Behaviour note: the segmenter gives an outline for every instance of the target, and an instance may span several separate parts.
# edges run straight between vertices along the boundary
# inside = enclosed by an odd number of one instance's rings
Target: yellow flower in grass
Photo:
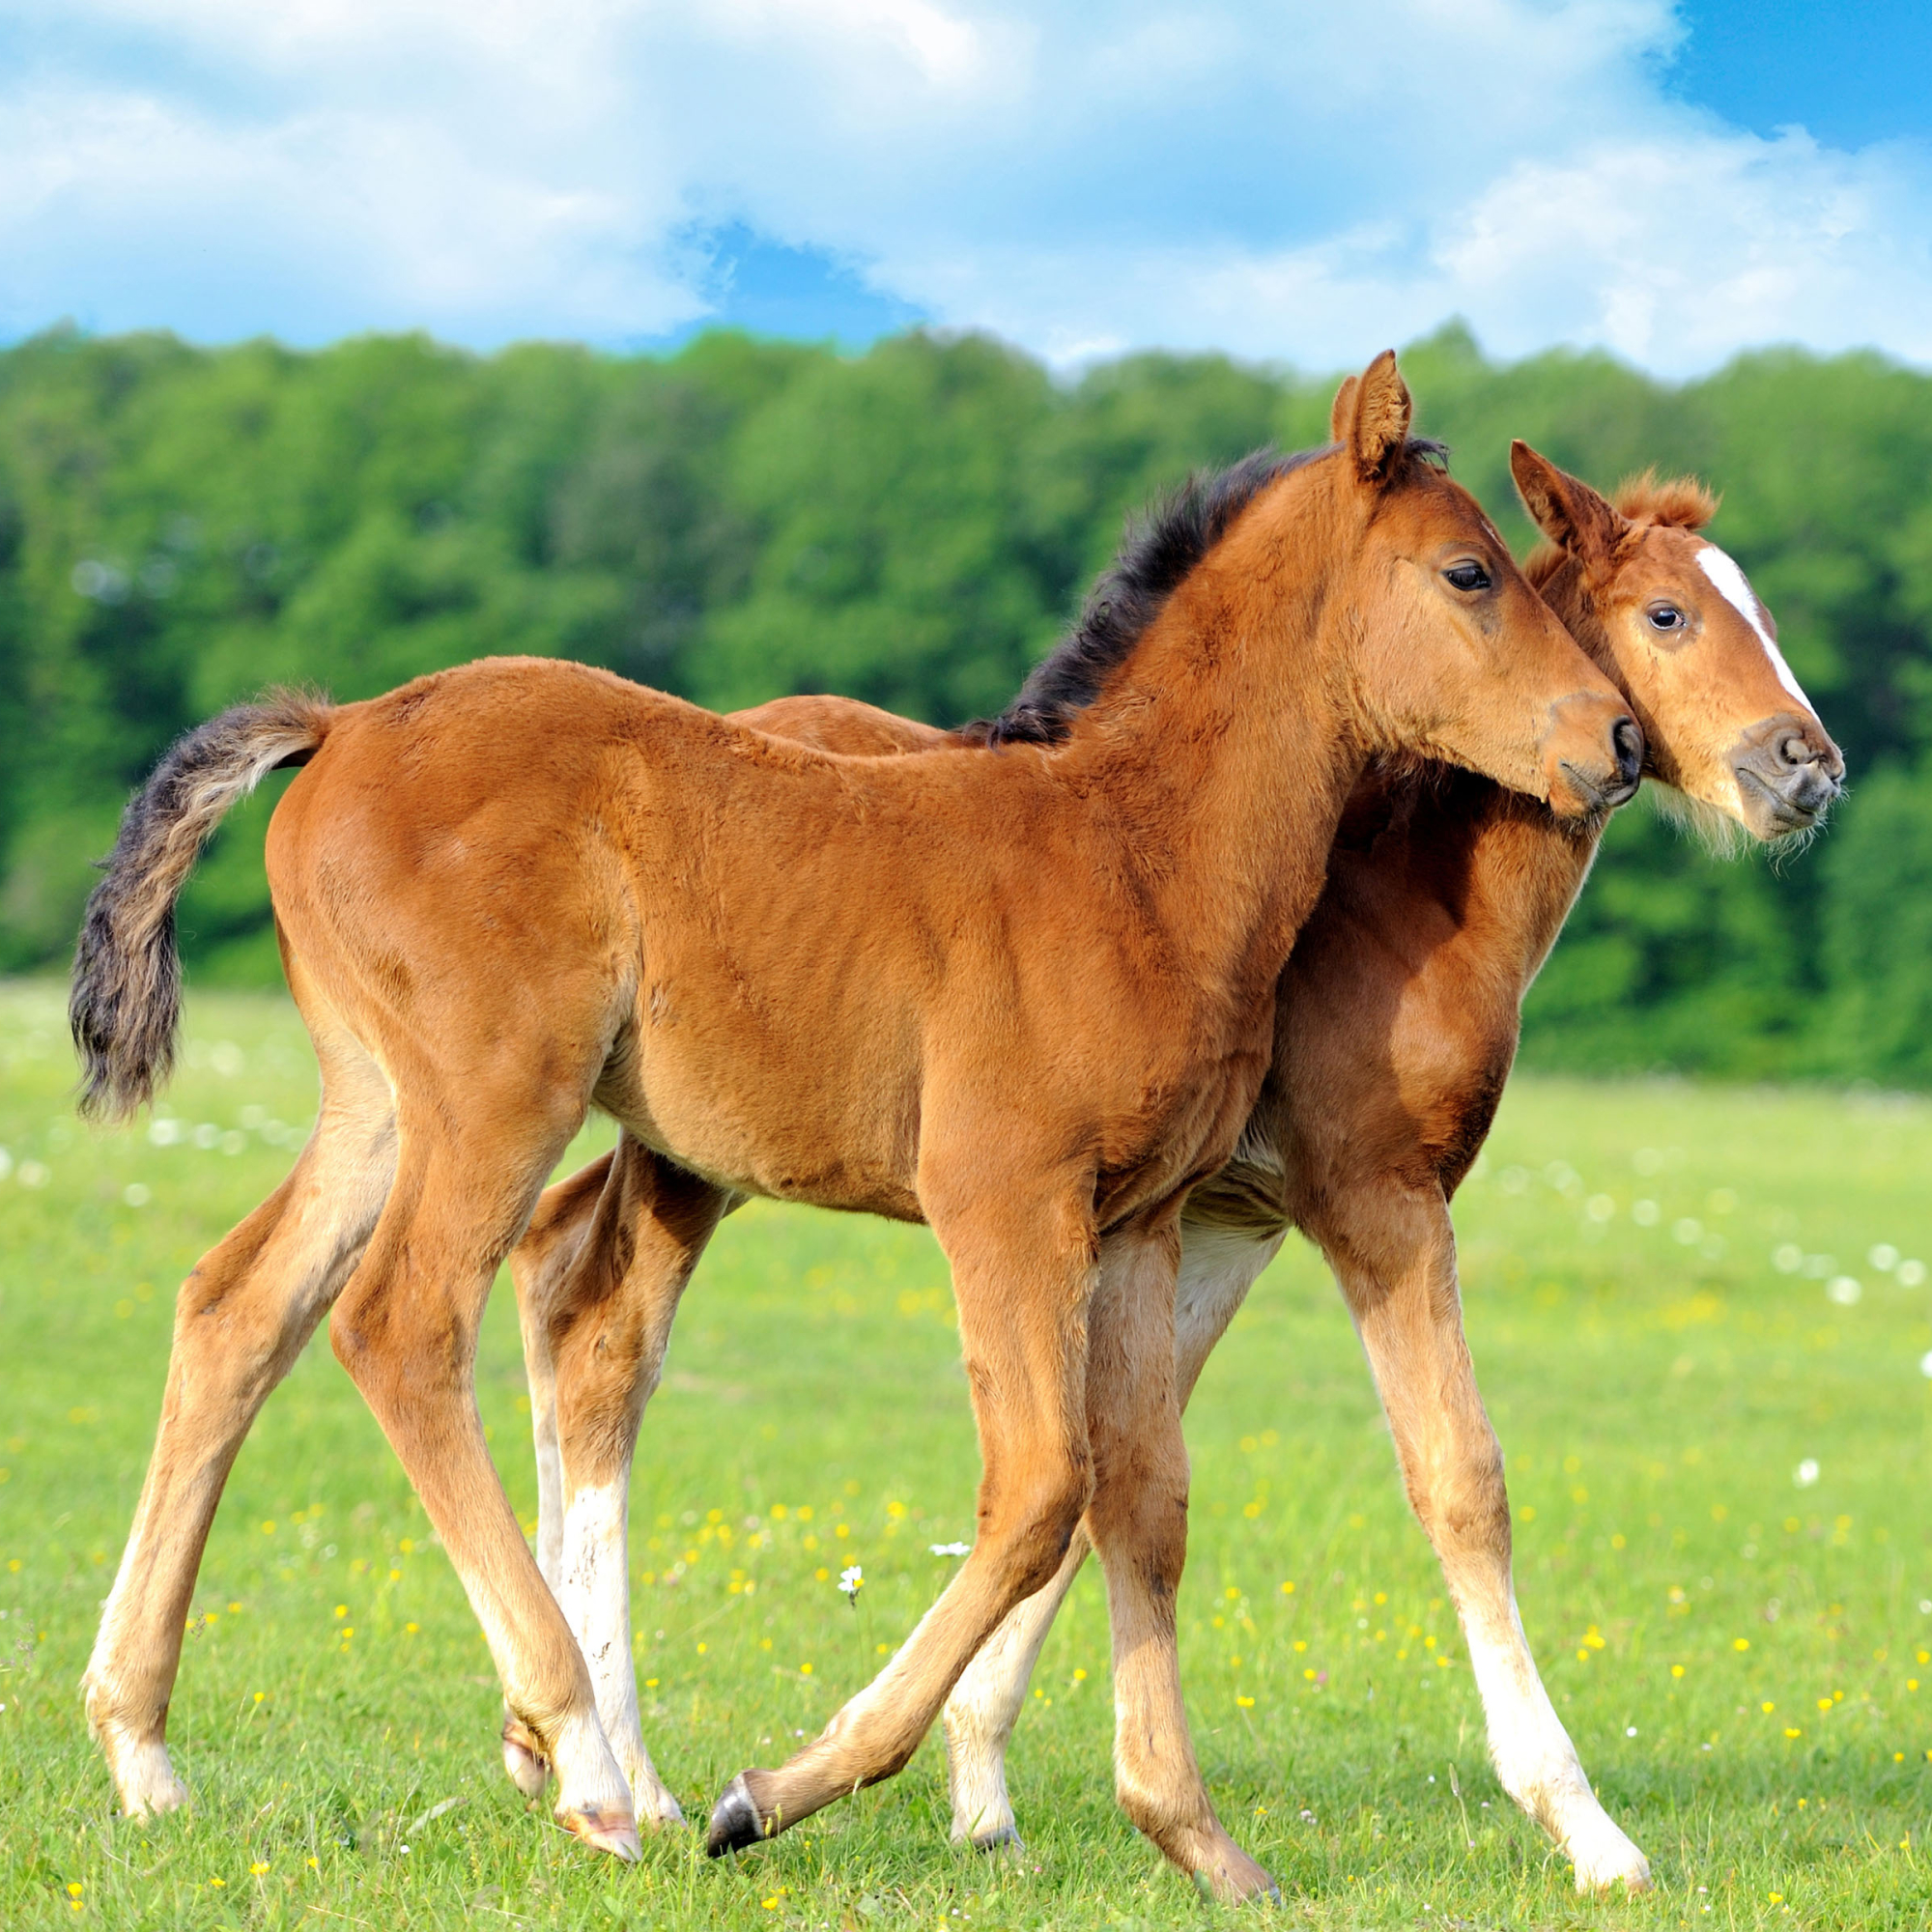
[[[250,1876],[260,1877],[267,1875],[270,1869],[270,1865],[263,1861],[256,1861],[249,1866]]]

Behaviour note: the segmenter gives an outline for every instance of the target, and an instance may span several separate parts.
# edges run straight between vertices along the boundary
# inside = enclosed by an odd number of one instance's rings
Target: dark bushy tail
[[[298,693],[273,693],[259,703],[232,708],[178,739],[124,813],[116,845],[101,867],[105,875],[88,899],[76,951],[70,1003],[70,1025],[84,1068],[77,1108],[85,1118],[118,1121],[151,1098],[172,1067],[182,988],[174,909],[198,855],[225,813],[274,768],[304,763],[324,740],[332,708],[325,698]]]

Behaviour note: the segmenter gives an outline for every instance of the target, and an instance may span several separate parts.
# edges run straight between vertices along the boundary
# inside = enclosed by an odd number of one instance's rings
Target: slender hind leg
[[[1181,1434],[1174,1353],[1177,1239],[1172,1227],[1144,1235],[1122,1235],[1106,1243],[1090,1332],[1088,1422],[1095,1476],[1086,1523],[1106,1573],[1113,1636],[1117,1791],[1128,1817],[1179,1866],[1208,1883],[1222,1902],[1280,1895],[1266,1872],[1234,1842],[1214,1812],[1195,1758],[1182,1700],[1176,1632],[1176,1601],[1185,1558],[1188,1464]]]
[[[1017,1605],[981,1647],[949,1696],[943,1712],[953,1842],[988,1851],[1022,1845],[1005,1777],[1006,1752],[1040,1652],[1061,1605],[1092,1549],[1084,1522],[1074,1533],[1064,1560],[1046,1585]]]
[[[1020,1843],[1004,1774],[1006,1752],[1044,1639],[1091,1546],[1084,1524],[1053,1580],[1015,1609],[977,1655],[947,1702],[944,1717],[952,1814],[952,1837],[986,1849]],[[1175,1370],[1178,1401],[1184,1407],[1206,1360],[1285,1237],[1279,1230],[1263,1225],[1234,1228],[1184,1221],[1174,1330]]]
[[[495,1272],[523,1231],[548,1170],[581,1117],[581,1103],[564,1104],[560,1080],[540,1093],[405,1093],[396,1180],[362,1261],[332,1313],[331,1341],[405,1466],[459,1575],[492,1650],[510,1708],[558,1773],[558,1821],[599,1848],[632,1859],[639,1851],[628,1788],[603,1734],[583,1659],[526,1545],[485,1446],[473,1387],[474,1339]]]
[[[571,1266],[586,1237],[614,1156],[605,1153],[563,1181],[546,1189],[510,1260],[530,1396],[539,1504],[536,1552],[540,1571],[554,1595],[559,1590],[565,1509],[556,1415],[555,1365],[551,1350],[551,1309],[563,1293]],[[502,1753],[507,1774],[526,1798],[540,1798],[549,1781],[550,1766],[535,1738],[505,1705],[501,1732]]]
[[[1512,1537],[1501,1454],[1480,1398],[1461,1319],[1453,1234],[1443,1196],[1387,1181],[1351,1187],[1331,1208],[1320,1233],[1358,1325],[1389,1422],[1412,1507],[1433,1542],[1461,1620],[1485,1710],[1492,1755],[1504,1789],[1553,1836],[1574,1861],[1578,1890],[1604,1890],[1621,1880],[1634,1890],[1649,1885],[1648,1861],[1600,1805],[1537,1672],[1518,1614],[1511,1574]]]
[[[235,1456],[264,1400],[290,1368],[361,1253],[391,1184],[395,1143],[389,1090],[377,1068],[353,1042],[317,1033],[325,1087],[315,1133],[283,1184],[199,1263],[181,1289],[158,1435],[123,1560],[107,1603],[83,1686],[90,1724],[104,1750],[124,1808],[131,1818],[173,1808],[187,1797],[168,1759],[163,1736],[186,1612],[210,1525]]]
[[[627,1135],[619,1143],[588,1232],[549,1312],[549,1353],[554,1366],[564,1517],[556,1578],[557,1599],[582,1648],[604,1727],[631,1786],[639,1824],[681,1824],[682,1810],[656,1774],[642,1737],[630,1635],[627,1491],[643,1406],[657,1387],[682,1291],[732,1197],[663,1159]]]

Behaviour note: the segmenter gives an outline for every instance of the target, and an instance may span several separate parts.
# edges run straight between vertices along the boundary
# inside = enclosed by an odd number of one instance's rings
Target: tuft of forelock
[[[78,1110],[86,1118],[120,1120],[150,1099],[171,1068],[182,995],[174,906],[199,854],[226,811],[276,767],[303,763],[323,740],[331,707],[326,698],[300,692],[275,692],[254,704],[236,707],[184,734],[170,749],[124,812],[115,847],[100,865],[104,875],[87,901],[76,950],[70,999],[70,1028],[83,1066]]]
[[[1610,498],[1614,508],[1631,522],[1699,531],[1716,517],[1721,498],[1699,479],[1690,475],[1661,479],[1653,468],[1622,480]]]
[[[1219,471],[1199,471],[1130,522],[1117,559],[1094,582],[1074,627],[1037,666],[1012,702],[996,717],[967,724],[955,734],[961,741],[987,746],[1059,743],[1067,736],[1073,718],[1099,696],[1109,677],[1127,658],[1169,600],[1260,494],[1278,479],[1334,452],[1333,444],[1287,455],[1262,448]],[[1404,459],[1442,466],[1447,446],[1419,437],[1405,445]]]

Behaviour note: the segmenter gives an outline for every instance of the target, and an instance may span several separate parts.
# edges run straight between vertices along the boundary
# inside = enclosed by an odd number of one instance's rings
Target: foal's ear
[[[1520,440],[1511,444],[1511,469],[1519,493],[1529,514],[1545,535],[1590,570],[1608,566],[1618,544],[1632,526],[1603,496],[1584,482],[1566,473]]]
[[[1412,412],[1412,399],[1398,370],[1394,351],[1384,351],[1359,378],[1348,378],[1339,390],[1331,412],[1331,438],[1349,450],[1358,475],[1369,484],[1386,484],[1401,463],[1406,449]]]
[[[1360,387],[1360,378],[1351,375],[1345,379],[1338,389],[1331,410],[1329,428],[1329,440],[1332,443],[1346,445],[1350,440],[1353,424],[1357,394]]]

